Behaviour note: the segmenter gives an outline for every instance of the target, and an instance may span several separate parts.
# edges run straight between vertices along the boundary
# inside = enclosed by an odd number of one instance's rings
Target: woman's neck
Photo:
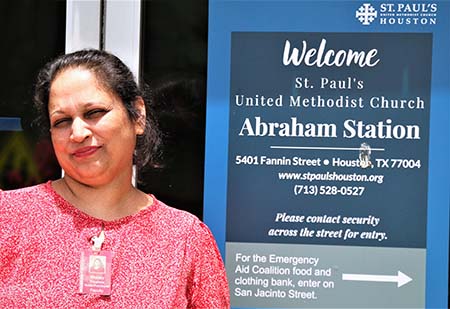
[[[100,186],[90,186],[79,182],[66,175],[62,178],[52,183],[55,190],[77,209],[93,217],[107,221],[113,221],[136,213],[142,209],[151,205],[152,201],[151,197],[132,186],[131,181],[125,182],[116,181]]]

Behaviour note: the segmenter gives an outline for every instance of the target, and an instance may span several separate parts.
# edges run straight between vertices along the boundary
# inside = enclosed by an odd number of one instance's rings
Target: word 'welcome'
[[[338,67],[356,65],[360,67],[374,67],[379,63],[380,59],[376,58],[378,51],[377,49],[372,49],[367,52],[365,51],[355,51],[351,49],[345,50],[339,50],[327,49],[326,45],[327,43],[326,39],[322,38],[319,48],[308,48],[307,43],[304,39],[302,42],[302,47],[301,54],[298,48],[291,48],[291,44],[289,40],[286,40],[283,55],[283,63],[286,67],[291,64],[295,66],[299,66],[303,63],[307,66],[315,66],[319,67],[328,66],[334,66]]]

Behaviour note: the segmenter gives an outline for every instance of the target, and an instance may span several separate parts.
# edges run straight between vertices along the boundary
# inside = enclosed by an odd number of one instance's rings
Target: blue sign
[[[205,219],[215,234],[225,258],[233,308],[413,307],[418,308],[446,307],[448,295],[449,188],[449,75],[448,2],[410,2],[306,1],[210,1],[210,29],[205,197]]]
[[[14,117],[0,117],[0,131],[22,131],[21,121],[20,118]]]

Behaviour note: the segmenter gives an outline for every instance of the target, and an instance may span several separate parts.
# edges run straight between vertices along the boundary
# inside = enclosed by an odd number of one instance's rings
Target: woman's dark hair
[[[131,71],[119,58],[108,52],[94,49],[86,49],[63,55],[46,64],[41,70],[38,75],[35,87],[34,96],[34,103],[39,114],[36,120],[38,124],[42,129],[44,133],[48,134],[50,126],[48,107],[50,88],[57,75],[67,69],[76,68],[82,68],[94,73],[98,81],[103,87],[119,97],[127,110],[130,120],[134,122],[139,121],[139,113],[134,104],[138,97],[142,97],[146,105],[147,114],[144,133],[138,136],[134,159],[134,163],[140,168],[149,163],[154,163],[157,156],[158,147],[160,142],[160,136],[155,119],[148,105],[150,104],[150,96],[145,86],[138,86]]]

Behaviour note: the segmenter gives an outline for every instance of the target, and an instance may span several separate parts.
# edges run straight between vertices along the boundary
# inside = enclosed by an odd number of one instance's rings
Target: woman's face
[[[99,259],[95,259],[93,265],[94,268],[101,268],[103,265],[102,261]]]
[[[92,186],[104,185],[119,177],[130,177],[133,157],[137,134],[142,134],[143,128],[140,122],[135,123],[131,121],[120,98],[102,87],[93,73],[83,68],[70,68],[59,73],[51,85],[48,106],[51,131],[51,137],[56,156],[66,175],[82,183]],[[136,106],[142,115],[146,115],[143,101],[138,100]]]

